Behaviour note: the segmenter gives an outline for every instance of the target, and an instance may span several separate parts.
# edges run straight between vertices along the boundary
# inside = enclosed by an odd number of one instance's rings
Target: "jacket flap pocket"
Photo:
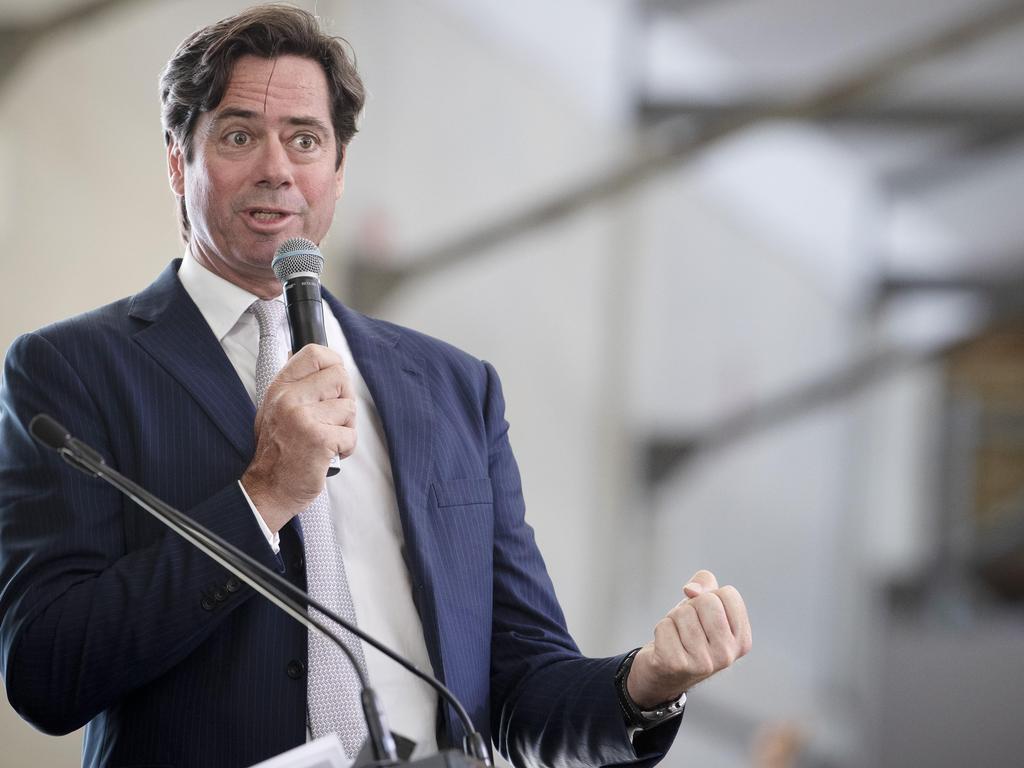
[[[493,493],[490,478],[469,478],[434,482],[432,486],[438,507],[444,507],[479,504],[491,504],[493,500]]]

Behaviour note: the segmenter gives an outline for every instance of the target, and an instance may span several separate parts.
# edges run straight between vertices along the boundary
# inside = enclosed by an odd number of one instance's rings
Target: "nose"
[[[256,170],[256,186],[274,189],[289,186],[293,183],[293,175],[292,164],[285,147],[275,139],[270,139],[263,142],[257,161]]]

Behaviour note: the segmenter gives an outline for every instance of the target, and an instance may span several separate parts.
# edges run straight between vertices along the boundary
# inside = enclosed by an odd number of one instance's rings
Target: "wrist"
[[[651,703],[652,699],[641,694],[638,700],[631,690],[641,690],[636,681],[634,662],[645,649],[636,649],[628,654],[620,665],[615,677],[616,690],[621,708],[628,727],[643,730],[653,727],[682,714],[686,699],[685,692],[664,696]]]
[[[636,650],[630,660],[629,669],[625,681],[626,691],[632,700],[642,709],[653,709],[664,702],[674,700],[685,694],[685,690],[666,686],[664,676],[657,675],[657,670],[649,657],[653,652],[651,644]]]
[[[240,483],[251,504],[272,533],[276,534],[291,518],[301,510],[297,508],[294,512],[288,513],[292,505],[280,499],[271,491],[270,486],[262,482],[257,473],[247,470],[240,479]]]

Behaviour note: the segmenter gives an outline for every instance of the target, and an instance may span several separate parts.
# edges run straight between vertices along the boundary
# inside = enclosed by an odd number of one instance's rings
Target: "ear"
[[[343,193],[344,187],[344,178],[345,162],[347,154],[347,147],[343,147],[341,151],[341,155],[339,164],[335,174],[336,196],[336,200],[340,199]]]
[[[174,138],[170,138],[167,149],[168,174],[170,187],[176,196],[183,197],[185,193],[185,161],[182,150]]]

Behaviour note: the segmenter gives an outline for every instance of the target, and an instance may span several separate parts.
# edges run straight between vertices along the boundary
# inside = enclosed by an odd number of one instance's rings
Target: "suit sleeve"
[[[76,436],[99,450],[110,462],[108,430],[135,426],[105,424],[104,415],[64,356],[44,337],[33,333],[18,339],[7,354],[0,394],[0,660],[9,699],[18,712],[43,732],[61,734],[75,730],[133,690],[167,672],[197,647],[252,591],[182,538],[169,532],[144,549],[125,551],[124,515],[146,514],[101,481],[69,467],[53,452],[36,445],[26,426],[36,413],[50,413]],[[230,484],[185,513],[273,568],[278,566],[236,482]]]
[[[615,690],[614,675],[623,657],[583,658],[567,631],[565,621],[530,526],[525,521],[525,511],[519,472],[508,439],[501,387],[494,369],[485,363],[487,379],[485,418],[489,447],[489,470],[494,493],[494,579],[491,677],[492,730],[500,751],[516,766],[652,766],[665,756],[679,726],[679,718],[639,735],[631,741]]]

